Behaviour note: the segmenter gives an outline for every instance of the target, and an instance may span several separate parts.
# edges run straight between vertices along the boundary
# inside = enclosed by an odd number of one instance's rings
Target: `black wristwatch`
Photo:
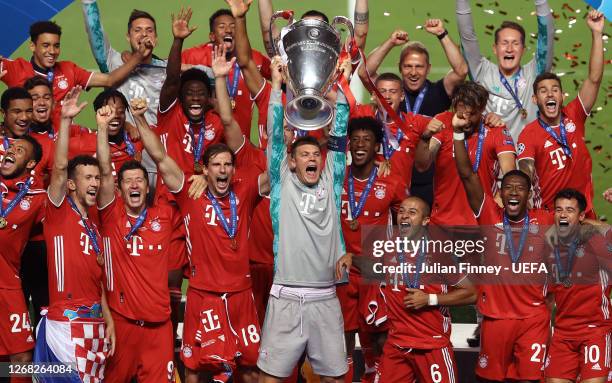
[[[437,35],[437,37],[440,41],[441,40],[446,36],[448,35],[448,31],[445,29],[443,33],[439,35]]]

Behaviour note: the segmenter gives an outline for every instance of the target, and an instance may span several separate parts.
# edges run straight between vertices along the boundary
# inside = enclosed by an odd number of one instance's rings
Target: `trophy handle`
[[[274,56],[279,55],[278,49],[278,45],[280,38],[275,39],[273,35],[273,25],[277,18],[282,18],[288,21],[288,24],[292,24],[294,22],[293,18],[294,12],[293,10],[282,10],[274,13],[270,20],[269,32],[269,36]]]
[[[336,16],[332,21],[331,26],[335,28],[336,23],[337,24],[342,24],[346,26],[349,32],[350,37],[349,44],[348,48],[347,49],[350,53],[352,49],[352,45],[354,41],[354,28],[352,22],[347,18],[343,16]]]

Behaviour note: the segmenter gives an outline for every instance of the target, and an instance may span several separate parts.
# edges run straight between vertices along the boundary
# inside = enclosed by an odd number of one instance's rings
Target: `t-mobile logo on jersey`
[[[300,208],[300,213],[303,214],[311,214],[313,209],[315,208],[316,196],[312,194],[306,193],[302,193],[301,195]]]
[[[131,237],[131,241],[127,241],[127,249],[131,251],[130,254],[132,256],[138,256],[142,255],[138,252],[138,250],[142,250],[144,249],[143,240],[141,237],[135,235]]]
[[[201,320],[203,328],[205,332],[208,332],[220,329],[220,324],[219,320],[218,315],[213,314],[213,309],[208,309],[210,310],[202,311],[201,316],[202,314]]]
[[[90,245],[90,240],[89,236],[85,233],[81,232],[80,235],[80,244],[83,248],[82,252],[87,255],[90,255],[90,250],[92,250],[93,249],[91,243]]]
[[[563,150],[563,148],[558,148],[548,153],[550,157],[553,165],[558,165],[557,170],[562,170],[565,166],[565,161],[567,158]]]

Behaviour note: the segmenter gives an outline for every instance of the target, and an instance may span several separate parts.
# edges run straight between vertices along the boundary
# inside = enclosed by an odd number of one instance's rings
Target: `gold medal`
[[[563,279],[562,284],[565,288],[569,288],[572,287],[572,283],[570,278],[568,277],[567,277]]]
[[[359,228],[359,223],[356,219],[352,219],[354,220],[349,221],[349,226],[352,231],[357,231]]]
[[[235,110],[236,106],[236,102],[232,97],[231,102],[231,106],[232,110]]]
[[[105,265],[104,264],[104,259],[102,255],[103,254],[98,254],[96,259],[98,264],[101,266]]]
[[[521,108],[520,111],[521,117],[522,119],[526,119],[528,115],[527,110],[525,108]]]
[[[4,217],[0,217],[0,229],[4,229],[8,226],[8,222],[6,218]]]
[[[135,153],[133,158],[135,158],[133,159],[139,162],[141,162],[142,158],[142,153],[143,152],[139,151]]]
[[[231,246],[231,249],[235,251],[238,250],[238,244],[235,238],[232,238],[230,248]]]
[[[197,163],[194,163],[194,173],[199,175],[203,173],[203,166],[199,162],[195,162]]]

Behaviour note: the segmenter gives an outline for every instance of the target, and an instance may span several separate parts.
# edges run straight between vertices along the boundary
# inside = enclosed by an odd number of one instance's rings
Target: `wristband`
[[[465,133],[461,132],[462,133],[453,132],[453,138],[454,140],[463,141],[465,140]]]
[[[337,152],[346,153],[347,141],[347,137],[345,136],[336,136],[330,135],[328,141],[327,146],[329,150]]]
[[[440,41],[441,40],[448,35],[448,31],[445,29],[443,33],[439,35],[437,35],[437,37]]]
[[[434,306],[438,305],[438,299],[437,294],[429,294],[428,297],[428,305],[430,306]]]

